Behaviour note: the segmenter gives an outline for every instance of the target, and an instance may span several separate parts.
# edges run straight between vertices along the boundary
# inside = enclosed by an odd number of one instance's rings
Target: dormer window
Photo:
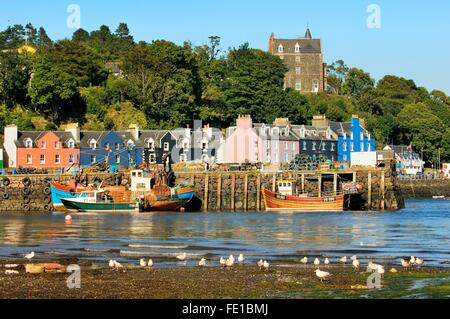
[[[272,135],[279,135],[279,128],[273,128],[272,131]]]
[[[280,44],[278,48],[278,52],[281,53],[285,52],[284,51],[284,48],[282,44]]]
[[[130,147],[134,145],[134,142],[131,140],[130,139],[127,143],[127,146]]]
[[[44,141],[42,142],[41,143],[41,148],[44,149],[46,148],[46,142]]]
[[[154,151],[155,147],[155,143],[153,139],[149,139],[147,142],[147,146],[149,150]]]
[[[91,149],[95,149],[97,148],[97,144],[96,140],[92,139],[89,144]]]
[[[75,143],[73,139],[70,139],[67,143],[68,148],[73,148],[75,147]]]
[[[33,143],[31,139],[29,138],[25,140],[25,144],[24,142],[26,148],[31,148],[33,147]]]
[[[300,45],[297,43],[295,46],[295,53],[300,53]]]

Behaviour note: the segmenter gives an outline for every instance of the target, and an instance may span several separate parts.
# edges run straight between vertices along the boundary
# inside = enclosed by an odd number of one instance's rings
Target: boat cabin
[[[131,191],[135,192],[140,191],[150,191],[152,188],[154,183],[154,179],[149,175],[145,175],[143,170],[134,170],[130,172],[131,182]]]
[[[296,182],[295,180],[279,180],[277,181],[278,193],[281,195],[287,196],[291,196],[294,195],[295,188]]]

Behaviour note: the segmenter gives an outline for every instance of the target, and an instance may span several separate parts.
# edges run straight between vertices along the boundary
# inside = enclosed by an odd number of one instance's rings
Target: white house
[[[420,155],[414,152],[411,146],[401,146],[389,145],[384,148],[384,150],[393,150],[395,155],[396,163],[396,170],[399,175],[416,175],[423,172],[425,162],[421,159]]]

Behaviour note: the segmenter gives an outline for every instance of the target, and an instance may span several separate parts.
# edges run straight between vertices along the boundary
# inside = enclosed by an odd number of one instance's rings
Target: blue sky
[[[450,0],[419,1],[395,0],[324,0],[320,1],[302,0],[269,1],[265,0],[229,0],[225,1],[203,0],[107,0],[0,0],[0,28],[4,29],[8,24],[32,22],[36,26],[44,26],[52,39],[70,37],[74,30],[67,27],[66,21],[69,15],[66,8],[72,3],[81,7],[81,28],[91,31],[106,23],[114,31],[120,22],[126,22],[136,40],[150,41],[161,38],[178,43],[188,40],[197,45],[206,43],[210,34],[222,37],[222,48],[236,47],[247,41],[253,47],[267,50],[269,36],[273,31],[277,37],[290,37],[303,36],[308,22],[314,37],[322,38],[325,62],[331,62],[341,58],[349,65],[361,68],[369,72],[377,80],[386,74],[394,74],[415,80],[418,85],[431,89],[440,89],[450,95],[450,64],[448,60],[450,53]],[[381,29],[368,29],[366,22],[368,17],[367,8],[372,3],[381,7]]]

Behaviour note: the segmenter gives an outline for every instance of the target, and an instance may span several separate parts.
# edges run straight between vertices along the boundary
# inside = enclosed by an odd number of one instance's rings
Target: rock
[[[17,264],[5,264],[4,267],[9,269],[13,268],[17,268],[20,266]]]
[[[365,285],[353,285],[352,284],[351,289],[356,290],[367,289],[369,288]]]
[[[15,275],[19,274],[19,272],[15,270],[6,270],[5,273],[7,275]]]
[[[391,271],[389,272],[393,273],[397,273],[398,271],[394,268],[393,268],[389,270]]]

